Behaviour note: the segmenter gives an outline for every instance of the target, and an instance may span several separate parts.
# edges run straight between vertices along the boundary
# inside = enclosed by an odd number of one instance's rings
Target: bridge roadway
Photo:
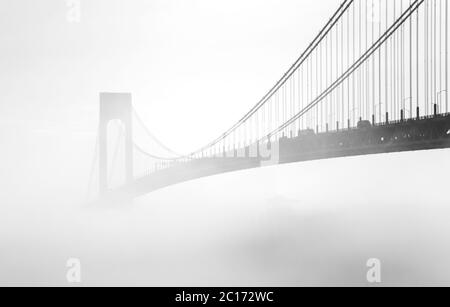
[[[450,148],[450,114],[445,114],[373,125],[367,121],[361,121],[356,128],[336,130],[317,134],[313,130],[299,131],[296,136],[283,137],[279,141],[279,159],[278,164],[353,156],[398,152]],[[136,179],[132,184],[110,192],[107,198],[113,198],[124,196],[133,198],[141,196],[156,190],[183,182],[224,173],[260,167],[267,162],[267,159],[255,158],[249,158],[249,150],[247,146],[245,157],[241,158],[204,158],[183,163],[179,163],[169,168],[157,171],[141,178]]]

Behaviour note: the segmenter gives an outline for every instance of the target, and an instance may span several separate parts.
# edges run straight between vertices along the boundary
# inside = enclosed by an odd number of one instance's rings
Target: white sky
[[[44,132],[68,134],[75,133],[95,134],[99,91],[128,91],[133,93],[135,106],[154,133],[170,146],[181,151],[188,151],[201,145],[220,134],[260,99],[306,47],[340,4],[341,0],[150,0],[81,0],[81,23],[67,22],[68,9],[65,0],[1,0],[0,5],[0,81],[2,88],[0,95],[0,123],[15,125],[22,123]]]
[[[70,257],[81,257],[89,270],[90,283],[136,284],[150,282],[159,285],[167,279],[174,283],[205,281],[254,284],[254,280],[306,282],[360,283],[366,272],[366,259],[379,256],[389,267],[384,281],[396,283],[438,282],[449,278],[449,247],[447,175],[450,169],[448,150],[347,158],[255,170],[196,181],[151,194],[136,207],[105,210],[78,211],[80,198],[84,200],[96,133],[98,93],[102,91],[128,91],[133,93],[135,107],[157,136],[178,151],[189,151],[217,136],[256,103],[301,53],[340,4],[340,0],[82,0],[81,23],[67,23],[66,0],[0,0],[0,174],[0,240],[4,253],[0,262],[0,281],[48,281],[61,285],[66,275],[65,261]],[[179,244],[188,246],[184,253],[171,249]],[[239,274],[228,277],[233,267]],[[68,210],[73,201],[77,210]],[[205,263],[214,269],[205,271]]]

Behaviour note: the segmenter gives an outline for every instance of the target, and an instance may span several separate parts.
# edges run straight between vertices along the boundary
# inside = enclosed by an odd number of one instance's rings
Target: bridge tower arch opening
[[[100,194],[105,194],[108,189],[108,127],[110,122],[116,120],[120,121],[123,125],[125,138],[124,139],[124,147],[125,158],[124,160],[126,184],[132,183],[133,179],[133,161],[132,120],[132,97],[130,93],[100,93],[99,127],[99,184]]]

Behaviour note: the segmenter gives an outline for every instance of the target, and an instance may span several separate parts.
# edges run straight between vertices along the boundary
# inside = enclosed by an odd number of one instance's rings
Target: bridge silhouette
[[[130,93],[100,93],[99,158],[99,190],[103,197],[137,197],[168,186],[207,176],[276,164],[373,154],[433,149],[450,147],[450,119],[448,99],[448,0],[345,0],[314,39],[295,62],[265,95],[244,116],[218,137],[203,147],[188,154],[179,154],[167,147],[150,132],[133,107]],[[108,123],[113,120],[120,120],[124,126],[125,170],[125,184],[114,188],[109,188],[108,155]],[[145,133],[150,141],[144,146],[132,139],[136,123]],[[145,170],[136,170],[136,156],[145,160]]]

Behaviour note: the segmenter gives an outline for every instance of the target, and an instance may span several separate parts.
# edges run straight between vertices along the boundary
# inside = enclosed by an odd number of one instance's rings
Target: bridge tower
[[[133,152],[132,129],[132,96],[128,93],[100,93],[99,132],[99,184],[100,194],[105,194],[108,188],[108,155],[107,151],[108,127],[109,122],[113,120],[120,120],[124,126],[125,130],[125,164],[126,184],[133,182]]]

